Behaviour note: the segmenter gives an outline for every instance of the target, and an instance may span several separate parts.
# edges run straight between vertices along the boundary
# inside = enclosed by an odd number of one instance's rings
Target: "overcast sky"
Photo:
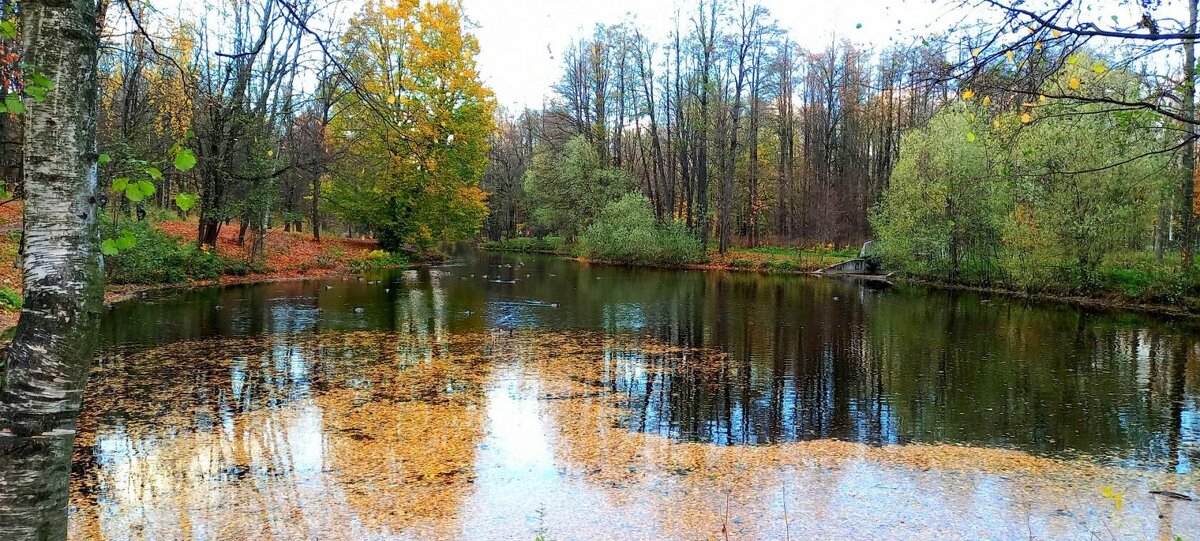
[[[572,41],[591,34],[597,23],[610,24],[630,21],[652,40],[663,41],[673,29],[675,11],[681,10],[683,29],[687,30],[697,9],[697,0],[461,0],[481,47],[479,70],[503,106],[512,109],[539,108],[562,73],[561,55]],[[954,10],[955,0],[758,0],[795,42],[810,50],[821,49],[837,39],[845,39],[870,47],[883,48],[896,41],[908,42],[917,37],[945,31],[952,26],[980,14]],[[202,9],[196,0],[153,0],[154,5],[170,17],[185,18]],[[340,26],[362,5],[363,0],[332,0],[332,12],[324,13]],[[1119,14],[1123,21],[1136,20],[1135,3],[1124,5],[1111,0],[1096,0],[1105,13]],[[1164,12],[1173,13],[1177,1],[1165,0]]]
[[[611,24],[631,19],[648,37],[662,39],[672,30],[675,9],[682,9],[685,30],[696,7],[695,0],[680,2],[676,0],[462,0],[466,13],[477,26],[474,31],[480,42],[480,71],[502,105],[513,108],[538,107],[561,73],[561,55],[570,42],[582,35],[589,35],[597,23]],[[760,0],[797,43],[809,49],[821,48],[836,37],[870,45],[886,46],[890,39],[905,39],[953,24],[954,17],[946,15],[947,3],[928,0]]]

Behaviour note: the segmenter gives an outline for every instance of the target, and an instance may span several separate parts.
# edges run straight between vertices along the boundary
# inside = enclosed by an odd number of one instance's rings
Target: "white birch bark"
[[[96,222],[97,158],[95,147],[95,114],[97,79],[97,10],[95,0],[23,0],[21,4],[24,61],[55,83],[43,102],[29,104],[24,137],[25,241],[23,264],[25,304],[9,352],[0,393],[0,538],[7,541],[65,539],[71,452],[84,388],[93,353],[102,301],[103,279]]]

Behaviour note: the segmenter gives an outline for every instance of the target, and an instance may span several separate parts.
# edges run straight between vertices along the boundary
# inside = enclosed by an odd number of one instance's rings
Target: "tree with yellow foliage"
[[[492,92],[484,86],[476,71],[477,40],[463,28],[463,17],[455,3],[411,0],[370,1],[354,18],[343,40],[345,68],[355,91],[337,108],[331,134],[348,150],[347,157],[334,166],[325,194],[329,209],[349,221],[374,231],[383,247],[391,252],[402,248],[429,249],[439,241],[461,240],[477,232],[486,214],[485,194],[477,185],[488,163],[488,135],[493,131],[495,103]]]

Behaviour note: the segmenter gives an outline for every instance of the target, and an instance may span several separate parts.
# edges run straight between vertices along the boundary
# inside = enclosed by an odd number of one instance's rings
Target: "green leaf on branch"
[[[111,162],[111,156],[106,153],[101,153],[98,158],[98,165],[105,165]]]
[[[174,162],[174,166],[180,171],[187,171],[193,168],[196,163],[196,157],[192,150],[186,148],[181,150],[175,155]]]
[[[0,38],[11,40],[16,39],[17,35],[17,31],[15,23],[10,20],[0,21]]]
[[[140,193],[145,197],[152,196],[156,192],[156,188],[154,184],[148,181],[142,180],[144,181],[138,181],[137,184]]]
[[[134,183],[129,183],[125,191],[126,198],[135,203],[141,201],[145,198],[145,194],[142,193],[140,187],[140,182],[132,182]]]
[[[27,93],[36,102],[40,102],[44,101],[47,93],[47,90],[44,88],[36,86],[29,86],[25,88],[26,95]]]
[[[10,93],[4,97],[4,103],[8,113],[21,114],[25,112],[26,108],[19,96],[15,93]]]
[[[136,246],[136,238],[130,231],[125,231],[116,239],[114,244],[118,250],[127,250]]]
[[[162,174],[161,171],[154,167],[150,167],[146,169],[146,173],[153,179],[157,180],[162,178]]]
[[[101,244],[101,252],[106,256],[115,256],[119,254],[119,250],[114,239],[104,239]]]
[[[112,190],[115,192],[124,192],[129,184],[129,177],[120,177],[113,180]]]
[[[175,196],[175,204],[183,211],[187,211],[194,207],[198,197],[194,194],[184,193],[180,193]]]
[[[47,77],[35,71],[28,71],[27,69],[26,75],[28,82],[27,88],[30,86],[35,86],[47,90],[53,89],[55,85],[53,81]]]

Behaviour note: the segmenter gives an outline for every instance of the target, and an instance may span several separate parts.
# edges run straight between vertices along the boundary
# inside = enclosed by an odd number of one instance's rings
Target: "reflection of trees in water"
[[[448,355],[453,346],[435,339],[437,332],[323,333],[181,343],[103,360],[89,390],[89,404],[75,460],[77,474],[73,492],[72,529],[82,536],[105,532],[121,537],[137,529],[179,532],[183,537],[213,535],[208,529],[220,525],[219,539],[255,536],[309,537],[323,533],[354,539],[354,524],[361,530],[415,521],[454,509],[456,491],[469,487],[472,452],[482,432],[478,414],[479,381],[487,372],[477,353],[465,358]],[[477,336],[464,334],[455,349],[478,352]]]
[[[1200,440],[1197,394],[1200,367],[1180,361],[1198,344],[1186,331],[1158,322],[1084,313],[1074,308],[906,288],[874,288],[836,280],[734,273],[691,272],[584,265],[559,259],[486,253],[462,266],[387,274],[378,286],[352,279],[332,281],[332,290],[309,281],[189,293],[179,302],[114,308],[134,322],[111,330],[110,340],[155,337],[154,321],[186,321],[169,332],[234,335],[251,332],[368,329],[403,330],[442,344],[454,332],[492,328],[648,334],[671,345],[709,348],[729,355],[682,362],[671,359],[623,360],[661,364],[654,377],[609,383],[631,397],[631,427],[681,438],[726,443],[757,443],[830,437],[869,442],[944,441],[1014,446],[1044,452],[1134,453],[1146,463],[1187,468]],[[713,365],[698,372],[691,364]]]
[[[1184,353],[1197,350],[1196,341],[1177,329],[1156,323],[1134,322],[1067,308],[1000,301],[997,305],[974,294],[937,296],[903,289],[872,291],[832,281],[766,280],[749,277],[710,275],[701,287],[680,292],[673,303],[654,304],[671,308],[648,317],[660,324],[647,330],[662,340],[683,346],[704,345],[727,353],[695,359],[676,355],[631,359],[613,355],[614,366],[644,363],[652,369],[617,372],[606,385],[629,396],[633,428],[680,438],[731,444],[834,438],[868,442],[942,441],[1011,446],[1043,452],[1081,452],[1132,458],[1157,466],[1185,464],[1198,455],[1197,405],[1198,368]]]

